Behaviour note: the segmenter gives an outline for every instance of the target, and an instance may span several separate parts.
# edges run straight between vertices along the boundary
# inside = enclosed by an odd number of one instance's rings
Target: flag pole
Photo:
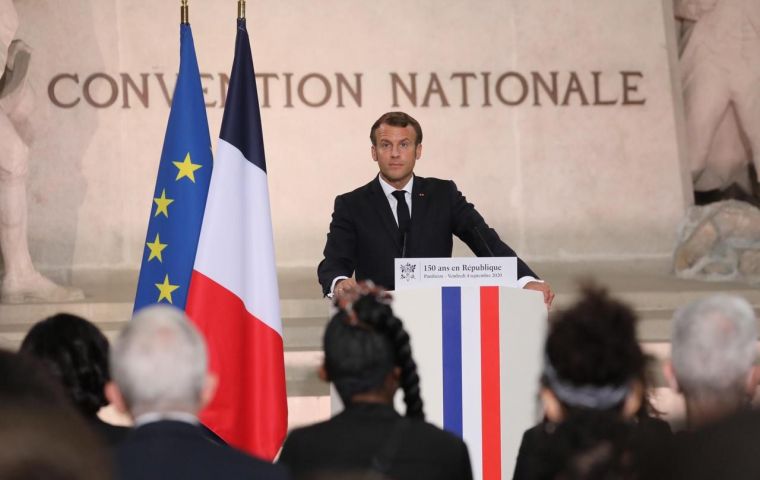
[[[185,25],[189,24],[189,13],[188,0],[182,0],[181,3],[181,24]]]
[[[238,19],[245,19],[245,0],[238,0]]]

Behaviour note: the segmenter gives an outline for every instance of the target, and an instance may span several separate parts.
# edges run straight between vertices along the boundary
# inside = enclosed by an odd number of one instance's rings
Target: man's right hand
[[[336,282],[333,293],[335,298],[340,298],[345,295],[350,293],[356,289],[357,283],[355,279],[351,278],[345,278],[347,279],[342,279]]]

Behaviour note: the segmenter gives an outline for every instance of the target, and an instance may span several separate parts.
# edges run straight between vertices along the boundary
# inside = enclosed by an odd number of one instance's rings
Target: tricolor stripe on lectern
[[[481,287],[477,289],[466,289],[464,295],[461,287],[443,287],[442,292],[442,348],[443,378],[443,424],[445,429],[468,439],[472,464],[478,478],[486,480],[501,479],[502,468],[501,461],[501,399],[499,291],[498,287]],[[477,326],[463,324],[462,318],[476,318],[480,320]]]
[[[266,167],[260,116],[250,45],[244,19],[238,19],[235,55],[220,136],[193,273],[186,311],[204,334],[209,345],[211,368],[219,377],[219,388],[213,401],[202,413],[201,418],[206,425],[232,445],[262,458],[273,459],[286,435],[287,419],[283,343]]]

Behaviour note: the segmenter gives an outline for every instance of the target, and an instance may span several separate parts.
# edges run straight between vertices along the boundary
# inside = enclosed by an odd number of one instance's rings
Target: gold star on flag
[[[192,164],[191,159],[189,152],[188,152],[183,162],[174,161],[172,162],[178,169],[177,176],[175,180],[179,180],[184,177],[189,178],[194,184],[195,182],[194,172],[203,166],[199,164]]]
[[[155,211],[154,217],[155,217],[162,213],[168,218],[168,205],[175,201],[166,197],[165,188],[162,191],[161,197],[154,198],[154,202],[157,206],[156,213]]]
[[[167,273],[163,282],[164,283],[159,283],[153,284],[158,288],[160,293],[157,302],[159,302],[164,299],[168,300],[169,303],[173,303],[171,293],[180,287],[179,286],[170,284]]]
[[[162,264],[162,252],[169,244],[162,244],[160,241],[159,235],[157,232],[154,242],[146,242],[146,244],[150,250],[150,253],[148,261],[150,261],[156,257]]]

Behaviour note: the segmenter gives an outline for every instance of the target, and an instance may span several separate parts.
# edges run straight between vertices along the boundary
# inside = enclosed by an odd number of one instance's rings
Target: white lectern
[[[516,288],[516,262],[514,258],[462,258],[428,259],[396,259],[396,285],[401,288],[393,293],[393,311],[403,322],[411,338],[413,355],[418,365],[426,420],[463,438],[467,442],[475,480],[511,479],[523,431],[536,424],[538,409],[538,383],[541,369],[547,313],[541,293]],[[339,398],[333,391],[333,413],[343,409]],[[405,411],[400,391],[395,399],[398,411]]]
[[[542,354],[547,314],[541,293],[513,288],[488,286],[468,287],[432,287],[394,292],[393,312],[402,319],[411,338],[412,350],[420,372],[422,396],[427,420],[464,438],[468,446],[475,479],[498,480],[511,478],[523,431],[535,424],[537,419],[538,382],[542,364]]]

